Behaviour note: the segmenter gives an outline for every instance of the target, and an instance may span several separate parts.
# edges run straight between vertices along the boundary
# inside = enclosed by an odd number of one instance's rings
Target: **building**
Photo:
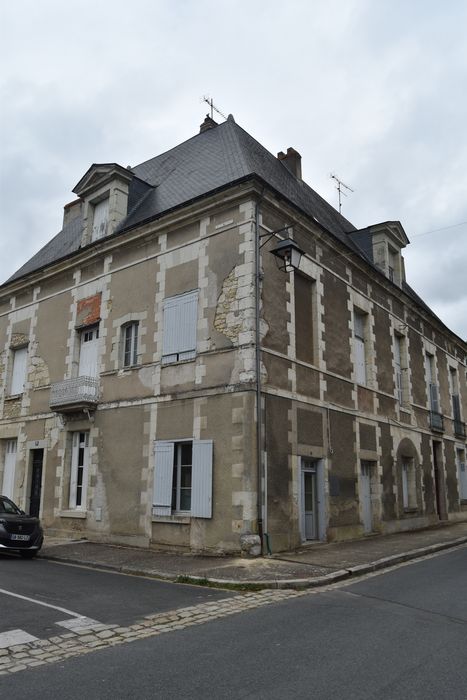
[[[65,206],[62,231],[0,287],[0,487],[26,510],[39,513],[48,533],[71,533],[94,540],[237,553],[241,535],[259,532],[271,551],[285,550],[316,539],[341,539],[427,526],[442,520],[467,519],[466,435],[464,422],[467,414],[466,343],[448,329],[406,283],[402,251],[409,241],[399,221],[381,222],[359,231],[301,180],[301,157],[292,147],[274,157],[230,118],[219,126],[207,116],[197,136],[131,169],[112,163],[92,165],[73,190],[78,198]]]

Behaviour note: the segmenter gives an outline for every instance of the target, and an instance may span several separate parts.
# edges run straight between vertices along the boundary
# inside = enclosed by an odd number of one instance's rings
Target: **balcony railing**
[[[92,377],[83,376],[57,383],[51,385],[50,399],[49,403],[52,410],[63,412],[72,411],[77,411],[85,409],[90,410],[94,409],[98,403],[99,389],[99,379]]]
[[[464,438],[465,440],[466,436],[466,427],[464,422],[460,420],[455,418],[453,422],[454,424],[454,433],[456,437]]]
[[[444,420],[443,415],[435,411],[431,410],[430,413],[430,426],[433,431],[444,432]]]

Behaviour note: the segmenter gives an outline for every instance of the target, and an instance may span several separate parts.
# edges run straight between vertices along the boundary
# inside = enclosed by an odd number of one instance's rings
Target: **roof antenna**
[[[202,101],[207,103],[210,107],[211,114],[210,115],[211,119],[213,119],[213,115],[214,111],[216,112],[222,117],[226,120],[227,118],[214,104],[213,99],[208,96],[209,95],[205,95],[202,97]]]
[[[348,196],[342,189],[343,187],[351,192],[355,192],[351,187],[346,185],[336,174],[331,173],[330,178],[335,180],[337,184],[336,183],[336,188],[338,192],[338,197],[339,213],[341,213],[342,205],[341,196]]]

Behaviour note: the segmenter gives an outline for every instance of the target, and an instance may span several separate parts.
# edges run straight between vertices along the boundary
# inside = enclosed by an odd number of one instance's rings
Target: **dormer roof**
[[[72,190],[77,196],[83,199],[90,195],[94,191],[115,180],[122,180],[125,182],[130,182],[133,176],[132,171],[115,163],[106,163],[102,164],[92,164]]]

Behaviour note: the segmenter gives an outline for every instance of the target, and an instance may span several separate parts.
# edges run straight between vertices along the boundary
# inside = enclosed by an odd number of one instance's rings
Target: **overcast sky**
[[[64,204],[75,198],[71,191],[92,162],[114,162],[133,166],[172,147],[197,133],[208,107],[199,98],[209,93],[224,114],[233,113],[236,121],[274,154],[292,145],[302,154],[303,179],[336,207],[338,197],[329,174],[334,172],[355,191],[343,200],[343,213],[357,228],[387,220],[400,220],[411,242],[405,252],[408,282],[455,333],[467,339],[467,2],[463,0],[332,0],[124,0],[18,0],[14,3],[2,1],[0,9],[0,282],[4,281],[61,228]]]

